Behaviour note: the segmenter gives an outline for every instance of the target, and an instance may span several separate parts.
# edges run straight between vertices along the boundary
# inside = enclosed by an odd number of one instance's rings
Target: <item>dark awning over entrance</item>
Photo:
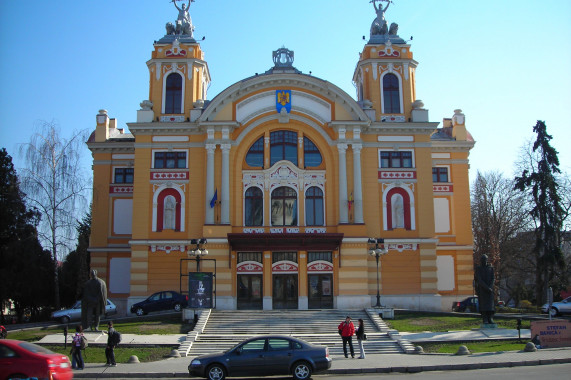
[[[229,243],[233,251],[260,251],[269,250],[273,251],[280,250],[294,250],[315,251],[319,250],[328,251],[332,251],[337,249],[341,245],[344,233],[327,233],[323,234],[309,233],[274,234],[270,233],[257,234],[243,233],[231,233],[227,235]]]

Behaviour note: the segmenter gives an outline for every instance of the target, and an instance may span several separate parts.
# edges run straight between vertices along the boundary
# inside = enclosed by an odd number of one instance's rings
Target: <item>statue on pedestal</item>
[[[175,3],[182,0],[172,0],[171,2],[174,4],[179,13],[175,24],[169,23],[166,24],[167,34],[186,35],[193,36],[194,27],[189,13],[189,8],[192,2],[196,0],[188,0],[188,5],[184,4],[180,7]]]
[[[100,316],[105,314],[105,309],[107,301],[107,289],[106,284],[103,280],[98,278],[96,270],[90,270],[90,279],[85,283],[83,292],[82,307],[82,325],[85,331],[88,327],[93,331],[99,331]]]
[[[493,315],[495,314],[495,303],[494,284],[495,280],[494,269],[488,262],[488,256],[484,254],[481,258],[481,265],[476,268],[476,288],[478,296],[479,308],[483,320],[483,324],[487,327],[491,327],[495,326],[493,319]]]

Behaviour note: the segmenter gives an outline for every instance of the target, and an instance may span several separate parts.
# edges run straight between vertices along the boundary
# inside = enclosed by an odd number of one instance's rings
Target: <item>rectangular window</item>
[[[118,184],[121,183],[129,183],[129,184],[133,183],[134,173],[134,169],[132,168],[115,168],[114,179],[114,183]]]
[[[298,263],[297,262],[297,252],[273,252],[272,257],[272,264],[273,264],[280,261],[290,261]]]
[[[449,182],[448,175],[448,168],[446,167],[433,167],[432,170],[433,183],[442,182]]]
[[[332,252],[308,252],[308,263],[310,263],[316,261],[326,261],[332,263]]]
[[[155,152],[154,157],[154,169],[181,169],[186,168],[186,152]]]
[[[412,155],[412,151],[381,151],[380,164],[381,162],[381,168],[413,168]]]

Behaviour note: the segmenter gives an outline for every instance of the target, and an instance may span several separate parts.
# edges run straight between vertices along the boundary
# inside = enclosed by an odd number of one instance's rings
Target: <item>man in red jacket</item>
[[[349,345],[350,351],[352,359],[354,356],[354,350],[352,342],[352,337],[355,333],[355,329],[350,316],[347,316],[345,321],[341,323],[338,327],[338,329],[343,341],[343,349],[345,357],[348,358],[347,347],[347,342]]]

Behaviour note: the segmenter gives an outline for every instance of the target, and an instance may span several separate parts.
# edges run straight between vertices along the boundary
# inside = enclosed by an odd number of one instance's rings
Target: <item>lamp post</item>
[[[207,243],[207,239],[205,238],[202,238],[198,239],[191,239],[191,245],[195,245],[195,248],[191,248],[191,250],[187,252],[189,256],[193,256],[196,258],[197,264],[197,272],[200,272],[200,261],[201,257],[208,254],[208,251],[205,246]]]
[[[380,301],[380,293],[379,270],[379,259],[384,255],[388,253],[388,249],[384,247],[384,239],[380,238],[369,238],[368,240],[369,250],[369,254],[374,257],[375,257],[376,261],[377,271],[377,290],[376,303],[375,307],[379,308],[382,307]]]

